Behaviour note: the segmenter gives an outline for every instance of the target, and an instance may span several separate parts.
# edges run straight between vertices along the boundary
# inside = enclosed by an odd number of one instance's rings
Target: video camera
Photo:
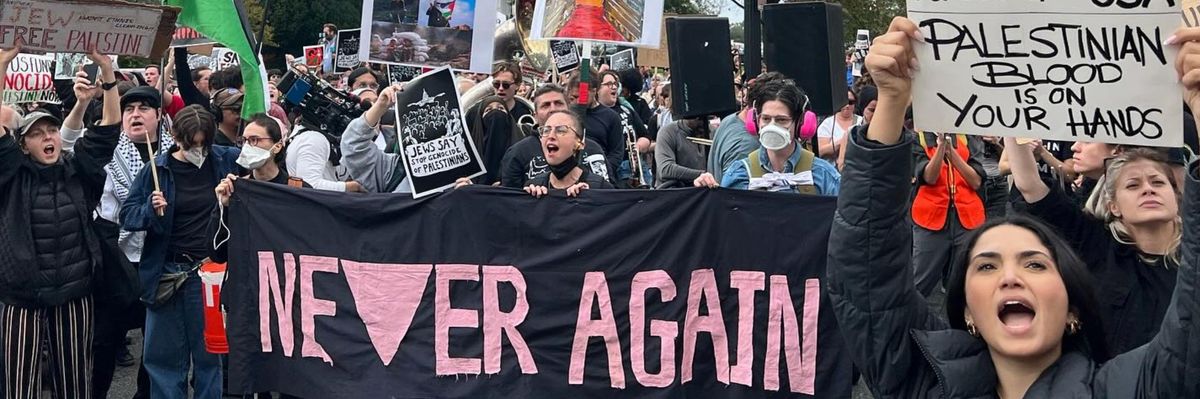
[[[351,121],[365,112],[360,100],[352,95],[339,91],[311,72],[302,74],[293,69],[282,77],[277,87],[283,95],[285,102],[294,110],[299,110],[301,125],[309,129],[322,132],[331,137],[331,142],[339,140]]]

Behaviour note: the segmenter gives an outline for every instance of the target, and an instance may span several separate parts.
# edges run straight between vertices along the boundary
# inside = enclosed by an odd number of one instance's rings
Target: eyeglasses
[[[253,146],[258,146],[259,143],[271,140],[269,137],[261,137],[247,136],[243,136],[244,142],[249,144]]]
[[[608,87],[618,87],[619,85],[619,83],[617,82],[613,82],[609,81],[611,82],[605,82],[601,83],[601,86]]]
[[[759,117],[761,125],[774,124],[781,126],[790,126],[794,119],[784,116],[780,116],[760,115]]]
[[[379,84],[375,83],[362,83],[364,84],[359,84],[354,86],[354,89],[361,89],[365,88],[373,90],[378,90],[379,86]]]
[[[512,82],[500,81],[494,80],[492,83],[493,87],[497,89],[506,90],[512,86],[516,82]]]
[[[537,129],[541,138],[548,138],[552,132],[556,137],[562,137],[570,132],[574,132],[575,128],[571,126],[567,125],[560,125],[556,126],[542,126]]]

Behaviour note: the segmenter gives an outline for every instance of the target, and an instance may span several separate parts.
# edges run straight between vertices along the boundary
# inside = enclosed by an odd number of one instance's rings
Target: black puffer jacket
[[[915,290],[911,275],[911,228],[903,221],[911,182],[911,139],[888,147],[854,137],[847,151],[840,196],[831,234],[827,268],[828,290],[841,330],[853,358],[876,398],[991,398],[996,396],[997,379],[986,343],[962,331],[953,329],[929,311],[924,299]],[[1077,352],[1067,352],[1038,378],[1026,393],[1025,398],[1200,398],[1200,332],[1200,270],[1200,172],[1193,163],[1185,198],[1183,258],[1172,304],[1157,335],[1148,344],[1118,356],[1102,365]]]
[[[100,244],[95,235],[90,217],[101,196],[106,176],[103,168],[111,159],[120,135],[120,125],[95,127],[76,143],[73,153],[63,152],[61,164],[49,167],[39,166],[21,151],[12,133],[0,137],[0,227],[0,299],[1,303],[26,307],[54,306],[90,294],[92,275],[101,264]]]

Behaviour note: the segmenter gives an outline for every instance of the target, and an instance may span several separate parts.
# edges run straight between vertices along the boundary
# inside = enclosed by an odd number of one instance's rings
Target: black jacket
[[[0,137],[0,227],[0,288],[0,301],[6,304],[27,307],[56,306],[91,293],[92,276],[102,264],[100,244],[92,225],[91,211],[98,205],[106,179],[105,165],[111,161],[120,133],[120,124],[109,126],[97,126],[77,142],[73,152],[63,152],[61,160],[65,169],[58,186],[67,193],[83,224],[82,245],[86,246],[89,262],[75,265],[38,266],[31,223],[32,197],[36,185],[49,183],[39,182],[37,166],[27,155],[23,154],[12,133]]]
[[[1177,278],[1178,265],[1161,256],[1155,257],[1141,254],[1134,245],[1119,243],[1101,221],[1083,213],[1080,205],[1073,201],[1062,190],[1052,189],[1048,195],[1036,203],[1026,205],[1027,212],[1053,226],[1073,247],[1095,277],[1097,287],[1096,296],[1101,307],[1099,311],[1104,327],[1107,347],[1114,354],[1126,352],[1149,342],[1157,332],[1166,313]],[[1151,258],[1155,261],[1148,263],[1142,260]]]
[[[990,398],[996,395],[997,379],[986,343],[961,330],[950,329],[946,322],[934,315],[913,286],[911,267],[911,229],[903,205],[908,199],[912,168],[911,139],[888,147],[851,136],[843,172],[841,193],[831,232],[827,267],[828,293],[850,353],[876,398]],[[1028,390],[1025,398],[1200,398],[1200,333],[1200,274],[1200,182],[1193,169],[1185,201],[1183,258],[1172,304],[1157,335],[1145,345],[1100,364],[1078,352],[1066,351]]]

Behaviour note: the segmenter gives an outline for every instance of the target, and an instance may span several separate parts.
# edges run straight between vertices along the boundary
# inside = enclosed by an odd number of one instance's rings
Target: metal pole
[[[271,0],[265,0],[263,6],[263,21],[258,33],[258,45],[255,50],[256,54],[261,54],[261,48],[265,40],[265,29],[269,22]]]
[[[744,1],[744,28],[745,54],[743,55],[744,69],[747,80],[758,76],[761,72],[761,31],[760,12],[758,6],[760,0]]]

